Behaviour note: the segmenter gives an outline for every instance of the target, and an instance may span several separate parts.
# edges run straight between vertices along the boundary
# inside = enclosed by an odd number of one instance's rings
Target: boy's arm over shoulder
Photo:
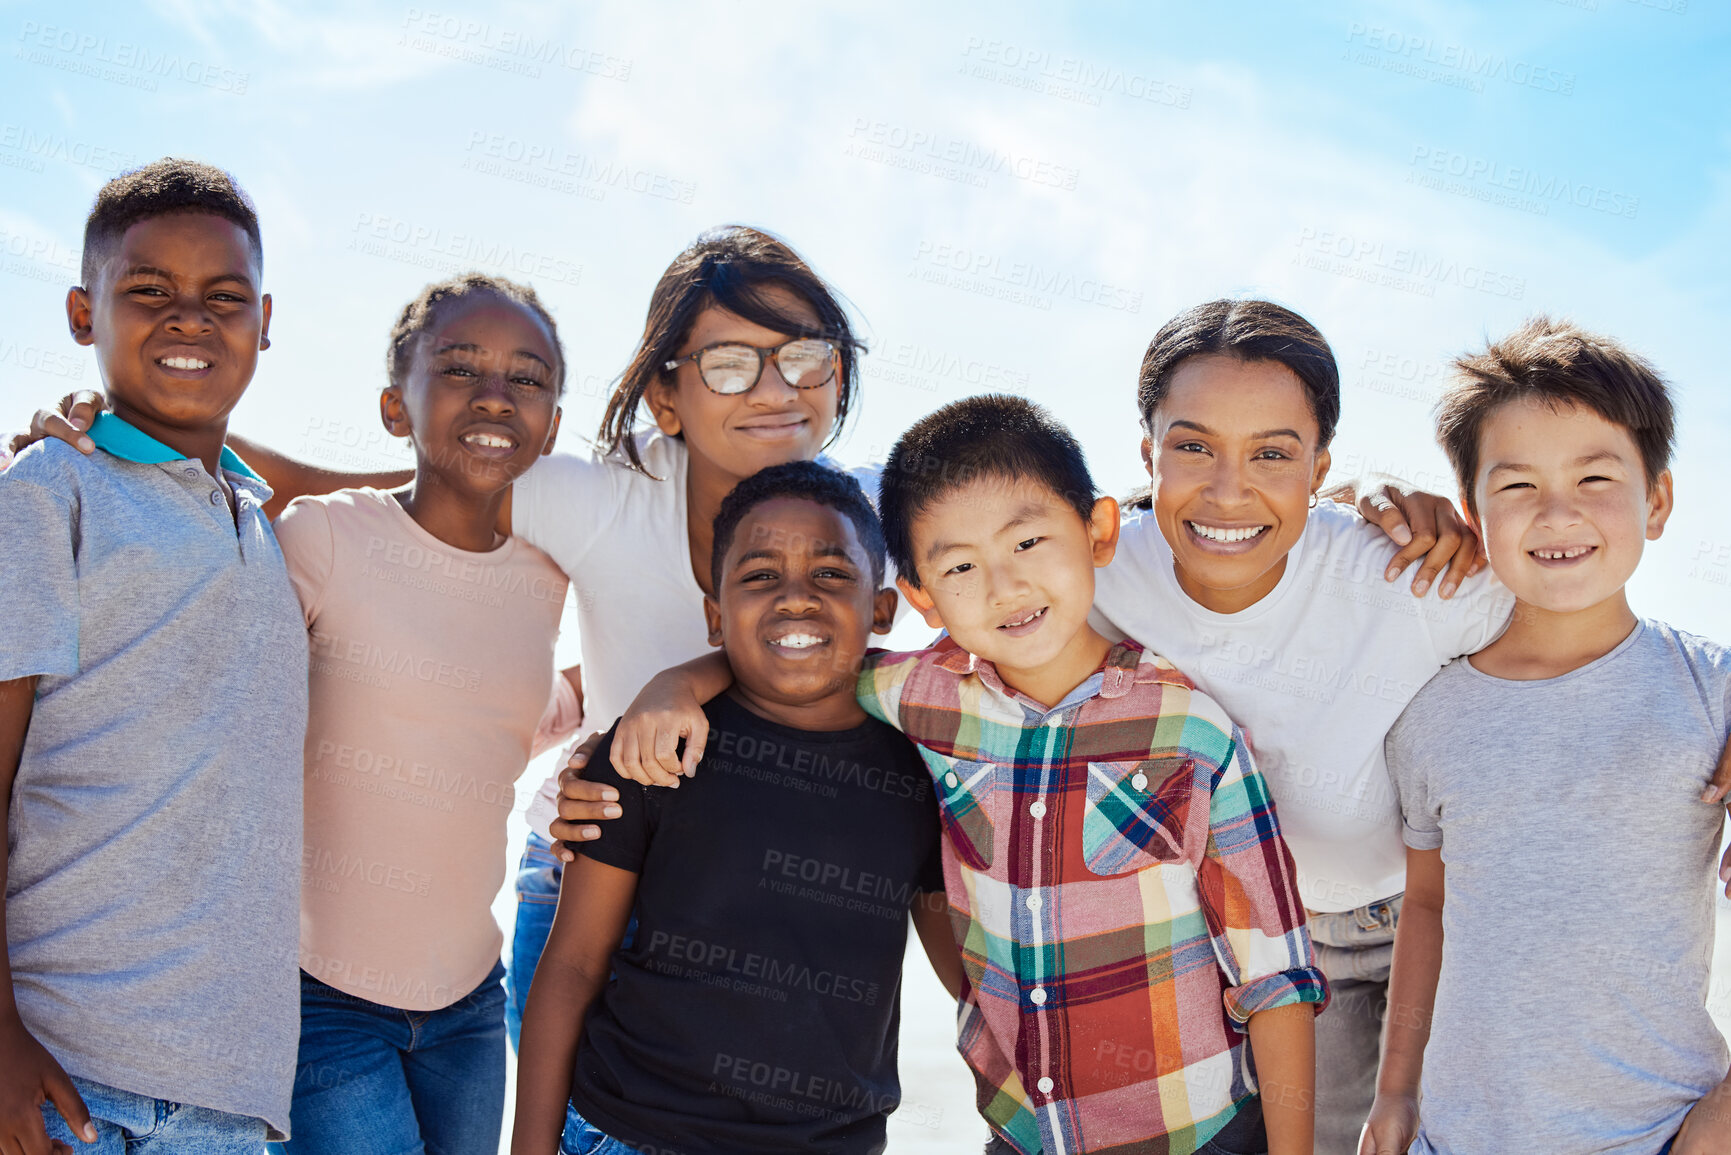
[[[295,499],[274,521],[273,526],[284,557],[285,564],[301,604],[306,622],[310,626],[317,617],[333,571],[335,555],[335,533],[328,498],[303,496]]]
[[[966,654],[946,635],[932,646],[918,651],[895,652],[875,649],[868,652],[862,665],[857,685],[858,700],[868,714],[905,733],[904,709],[910,690],[918,697],[920,687],[915,678],[929,666],[940,663],[956,665],[966,660]],[[909,735],[917,741],[918,735]]]
[[[0,681],[35,676],[70,676],[78,672],[80,607],[77,560],[82,525],[77,472],[83,466],[76,451],[55,440],[28,449],[0,478],[0,585],[5,609],[0,614]]]
[[[1325,979],[1315,963],[1292,856],[1281,835],[1273,801],[1241,731],[1233,726],[1226,756],[1217,766],[1198,758],[1196,790],[1207,794],[1209,838],[1197,868],[1202,904],[1209,913],[1216,958],[1229,983],[1224,1002],[1231,1019],[1242,1027],[1254,1013],[1296,1003],[1311,1003],[1319,1013],[1329,998]]]

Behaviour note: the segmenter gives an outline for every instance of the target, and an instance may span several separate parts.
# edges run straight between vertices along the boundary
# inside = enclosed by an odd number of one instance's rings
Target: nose
[[[498,416],[508,415],[515,411],[515,400],[503,373],[489,371],[482,373],[472,395],[470,404],[472,409]]]
[[[1226,509],[1246,501],[1252,496],[1247,481],[1247,472],[1241,462],[1222,455],[1216,457],[1203,490],[1203,496],[1216,505]]]
[[[819,608],[820,598],[815,587],[807,577],[800,575],[792,575],[784,583],[776,604],[776,609],[781,613],[793,615],[813,612]]]
[[[197,337],[210,333],[215,325],[202,293],[179,292],[175,294],[172,305],[164,320],[164,327],[169,331],[185,337]]]
[[[760,408],[778,409],[784,407],[797,395],[797,391],[790,386],[782,375],[774,357],[765,356],[761,374],[758,381],[748,394],[749,401]]]
[[[1540,525],[1550,529],[1572,528],[1582,523],[1580,508],[1574,488],[1546,488],[1542,495],[1537,520]]]
[[[989,604],[995,607],[1012,605],[1024,596],[1032,586],[1019,567],[1011,561],[984,567],[987,599]]]

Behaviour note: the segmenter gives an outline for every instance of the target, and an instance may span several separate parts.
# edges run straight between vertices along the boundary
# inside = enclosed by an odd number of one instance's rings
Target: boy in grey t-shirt
[[[1457,364],[1461,380],[1443,400],[1438,429],[1496,574],[1518,598],[1508,630],[1488,647],[1443,669],[1414,699],[1387,738],[1387,756],[1405,820],[1409,882],[1395,946],[1385,1053],[1361,1155],[1389,1153],[1600,1152],[1690,1155],[1731,1150],[1726,1045],[1705,1010],[1713,939],[1712,878],[1724,815],[1706,786],[1726,736],[1731,700],[1731,651],[1632,614],[1623,587],[1672,510],[1670,398],[1652,367],[1611,341],[1541,318]]]
[[[306,710],[306,652],[301,612],[263,508],[271,493],[224,444],[227,417],[250,382],[269,322],[270,299],[260,293],[259,231],[250,202],[221,170],[165,159],[105,185],[85,227],[83,282],[67,299],[73,338],[94,348],[113,410],[89,428],[89,456],[53,439],[26,449],[0,478],[0,803],[7,830],[0,981],[0,1151],[69,1151],[74,1136],[113,1154],[145,1141],[163,1152],[259,1152],[268,1134],[287,1131],[298,1034],[297,955],[302,763]]]

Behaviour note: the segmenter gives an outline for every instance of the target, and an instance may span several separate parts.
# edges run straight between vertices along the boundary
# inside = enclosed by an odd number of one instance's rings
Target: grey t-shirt
[[[134,462],[101,450],[88,458],[52,439],[25,450],[0,477],[0,680],[39,675],[31,723],[12,795],[8,829],[7,934],[15,996],[23,1022],[71,1074],[147,1096],[264,1119],[275,1132],[287,1131],[298,1035],[297,943],[307,651],[301,611],[262,505],[269,491],[230,456],[223,471],[237,499],[238,526],[218,485],[197,461],[186,460],[122,422],[97,440],[148,460]]]
[[[1610,654],[1558,678],[1532,681],[1495,679],[1460,658],[1439,672],[1410,704],[1387,738],[1387,758],[1404,815],[1406,843],[1417,849],[1440,849],[1446,869],[1443,960],[1423,1074],[1420,1135],[1413,1152],[1475,1155],[1495,1151],[1656,1153],[1681,1126],[1686,1113],[1727,1071],[1726,1044],[1705,1010],[1714,933],[1715,860],[1725,810],[1698,800],[1726,739],[1731,697],[1731,651],[1658,622],[1644,621]]]

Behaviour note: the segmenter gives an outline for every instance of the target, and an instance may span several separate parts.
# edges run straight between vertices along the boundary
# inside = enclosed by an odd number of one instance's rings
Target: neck
[[[1613,596],[1585,610],[1561,612],[1546,610],[1517,599],[1508,629],[1497,640],[1469,658],[1474,668],[1493,676],[1513,680],[1537,680],[1561,676],[1601,658],[1622,643],[1636,627],[1638,621],[1628,605],[1625,591],[1621,588]]]
[[[867,716],[859,703],[853,684],[849,682],[844,689],[809,703],[788,703],[765,697],[737,683],[729,691],[734,700],[755,715],[788,728],[813,732],[837,731],[855,728],[865,721]]]
[[[189,459],[198,459],[213,478],[220,476],[220,457],[226,434],[226,416],[214,420],[211,424],[194,429],[167,425],[134,410],[124,400],[111,396],[110,405],[113,414]]]
[[[1233,589],[1217,589],[1201,585],[1184,568],[1174,561],[1174,574],[1181,589],[1190,599],[1211,612],[1223,614],[1237,613],[1259,602],[1277,587],[1284,573],[1288,558],[1284,556],[1249,585]]]
[[[496,547],[499,510],[510,490],[506,486],[491,494],[477,495],[454,489],[432,471],[419,467],[414,478],[407,487],[393,492],[393,496],[415,522],[439,540],[455,548],[470,552],[488,552]]]
[[[1098,670],[1113,645],[1091,627],[1085,625],[1056,658],[1034,667],[1018,668],[995,663],[995,669],[1005,685],[1049,709],[1055,705]]]
[[[692,571],[701,591],[714,596],[710,572],[710,563],[714,537],[714,521],[723,500],[741,479],[717,469],[694,454],[688,454],[688,469],[686,486],[688,535]]]

